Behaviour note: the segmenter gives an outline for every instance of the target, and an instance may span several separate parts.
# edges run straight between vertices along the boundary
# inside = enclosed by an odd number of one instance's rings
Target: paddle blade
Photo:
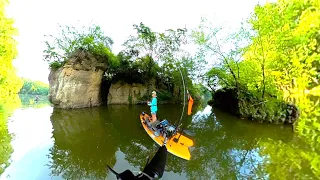
[[[183,133],[189,136],[190,136],[194,137],[195,135],[195,133],[189,130],[182,130]]]
[[[188,115],[191,115],[192,111],[193,101],[193,99],[189,93],[189,97],[188,100],[189,98],[188,103]]]

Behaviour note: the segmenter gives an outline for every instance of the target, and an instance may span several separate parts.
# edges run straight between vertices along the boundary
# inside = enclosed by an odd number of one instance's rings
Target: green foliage
[[[5,168],[9,166],[9,162],[8,161],[13,151],[11,144],[11,136],[9,133],[7,126],[7,119],[10,114],[16,107],[20,105],[20,101],[16,94],[20,89],[22,85],[21,79],[16,76],[14,68],[12,64],[12,60],[17,56],[17,49],[16,47],[17,43],[13,37],[13,36],[17,35],[17,30],[13,26],[13,20],[6,17],[5,8],[8,3],[9,2],[5,0],[0,0],[0,22],[1,26],[0,37],[0,91],[0,152],[0,174],[2,174]]]
[[[284,0],[277,3],[270,4],[268,3],[264,6],[257,5],[248,22],[254,30],[249,32],[244,23],[237,33],[230,34],[224,39],[217,39],[221,28],[215,28],[209,27],[207,21],[202,21],[198,30],[193,31],[194,42],[199,45],[200,49],[198,56],[207,57],[216,57],[218,61],[213,68],[204,75],[203,80],[213,92],[217,89],[222,88],[236,88],[238,92],[238,96],[241,110],[243,113],[258,117],[271,122],[279,122],[283,121],[283,101],[299,105],[298,99],[304,92],[317,84],[318,73],[316,66],[320,59],[320,35],[318,30],[320,26],[320,10],[319,5],[314,1],[290,1]],[[223,51],[223,47],[231,45],[228,51]]]
[[[15,69],[12,64],[12,60],[17,56],[17,49],[16,47],[17,43],[13,36],[17,35],[17,29],[13,28],[14,19],[7,18],[5,12],[5,8],[8,4],[8,0],[0,0],[0,25],[1,23],[0,32],[0,174],[2,174],[5,168],[8,167],[9,163],[8,161],[13,151],[11,144],[11,136],[9,133],[7,126],[7,119],[10,114],[14,109],[20,105],[20,101],[16,94],[20,89],[22,87],[22,83],[20,78],[15,75]]]
[[[265,77],[268,77],[264,83],[263,82],[258,85],[260,89],[264,86],[266,91],[275,94],[275,88],[279,91],[285,91],[284,98],[287,98],[286,91],[300,91],[308,88],[313,79],[317,77],[317,72],[313,65],[316,62],[320,60],[320,51],[316,48],[320,45],[316,38],[319,36],[318,30],[320,26],[320,21],[318,20],[320,17],[319,6],[313,6],[314,2],[310,1],[305,2],[296,0],[294,1],[282,1],[277,4],[269,4],[265,6],[257,6],[255,9],[255,14],[251,17],[250,22],[258,34],[252,37],[252,43],[248,48],[248,50],[245,56],[248,61],[254,61],[259,65],[264,67],[264,71]]]
[[[313,174],[315,178],[320,176],[319,144],[320,124],[319,98],[320,94],[319,77],[320,45],[320,6],[319,1],[315,0],[304,1],[300,0],[281,0],[276,3],[268,3],[263,6],[257,5],[248,22],[253,30],[245,32],[243,27],[238,33],[238,37],[244,37],[245,40],[237,40],[239,44],[249,42],[247,46],[232,46],[230,51],[222,52],[219,48],[221,44],[216,35],[220,28],[211,28],[202,23],[199,29],[193,32],[194,42],[200,46],[199,57],[218,57],[219,62],[205,74],[203,79],[213,91],[220,88],[236,88],[241,114],[250,115],[254,118],[272,122],[282,123],[288,115],[287,103],[295,103],[300,109],[300,119],[294,123],[294,129],[305,144],[305,148],[297,150],[295,144],[288,144],[281,142],[277,142],[277,147],[267,140],[261,143],[263,148],[262,155],[267,155],[267,163],[259,168],[268,170],[271,179],[312,179],[308,174]],[[312,172],[307,174],[292,173],[299,171],[305,171]],[[302,169],[306,165],[310,165],[308,169]],[[232,56],[233,51],[238,56]],[[229,37],[226,42],[231,42]]]
[[[132,95],[129,94],[128,96],[128,100],[129,104],[132,104]]]
[[[12,64],[12,60],[17,56],[17,49],[16,47],[17,43],[13,36],[17,35],[17,29],[13,28],[13,23],[14,23],[13,19],[7,18],[5,12],[5,8],[8,4],[8,0],[1,0],[0,3],[0,25],[1,23],[0,32],[0,87],[0,103],[4,102],[4,98],[13,94],[17,93],[20,89],[22,85],[21,79],[15,75],[15,69]]]
[[[83,27],[79,30],[73,27],[65,26],[60,26],[60,34],[56,37],[49,35],[45,37],[49,38],[45,41],[47,47],[44,51],[44,60],[49,63],[50,68],[57,69],[63,66],[71,55],[78,50],[82,50],[88,52],[89,52],[100,59],[104,59],[107,62],[112,61],[111,58],[115,57],[110,50],[113,43],[112,39],[104,34],[101,28],[97,25],[92,25],[88,27]]]
[[[48,95],[49,87],[49,85],[39,81],[34,81],[27,79],[22,79],[23,81],[23,86],[20,90],[19,94],[24,94],[41,95]]]
[[[108,72],[108,77],[114,81],[118,81],[120,80],[130,84],[135,83],[147,83],[151,81],[153,79],[157,77],[157,71],[159,70],[159,66],[156,64],[153,66],[151,70],[148,68],[147,64],[151,63],[155,63],[152,58],[148,57],[150,56],[143,57],[134,61],[130,60],[130,57],[129,57],[122,53],[124,52],[120,52],[117,57],[116,61],[117,63],[112,66],[108,67],[107,74]]]
[[[158,100],[159,98],[159,102],[171,101],[175,99],[172,95],[173,94],[167,91],[161,91],[163,92],[159,92],[157,95]]]
[[[169,29],[162,33],[158,33],[153,31],[148,27],[142,23],[133,26],[136,31],[138,33],[134,36],[130,36],[128,40],[123,44],[125,48],[123,52],[124,55],[131,58],[129,60],[137,62],[142,71],[148,76],[153,77],[160,76],[160,79],[168,79],[173,71],[177,71],[177,69],[181,63],[179,65],[179,59],[178,55],[181,51],[181,47],[185,42],[186,34],[186,29],[179,29],[175,30]],[[161,67],[157,64],[161,62]]]
[[[181,46],[186,44],[186,29],[179,29],[175,30],[169,29],[162,33],[154,32],[147,26],[142,23],[133,26],[137,33],[135,36],[130,36],[128,40],[124,44],[125,50],[118,54],[121,56],[119,68],[115,69],[118,73],[117,78],[122,79],[131,79],[142,82],[148,82],[153,79],[157,81],[157,84],[164,84],[166,90],[172,94],[162,98],[167,99],[171,98],[174,91],[180,88],[181,92],[183,87],[181,75],[185,80],[187,88],[192,90],[193,86],[190,78],[194,65],[194,61],[187,56],[182,50]],[[123,68],[123,70],[118,70]],[[180,73],[181,70],[182,75]]]
[[[108,64],[105,70],[104,78],[111,82],[122,81],[130,84],[135,83],[142,83],[146,84],[152,81],[156,80],[158,85],[165,84],[167,90],[172,94],[174,90],[182,86],[180,70],[182,71],[182,75],[189,83],[189,89],[193,89],[190,77],[194,64],[193,60],[187,57],[187,54],[182,51],[181,46],[186,44],[186,29],[179,29],[175,30],[169,29],[162,33],[154,32],[147,26],[142,23],[133,26],[136,31],[135,35],[129,37],[124,44],[125,49],[117,55],[113,54],[110,49],[113,42],[109,37],[105,36],[99,26],[94,26],[87,28],[84,27],[81,32],[73,27],[60,27],[61,31],[58,37],[48,36],[49,40],[45,41],[48,49],[44,50],[45,56],[45,60],[49,62],[50,68],[55,70],[63,66],[72,55],[79,50],[83,50],[89,52],[99,59]]]
[[[62,62],[58,61],[54,61],[50,63],[49,66],[50,69],[57,70],[62,67],[64,66],[65,62],[64,61]]]

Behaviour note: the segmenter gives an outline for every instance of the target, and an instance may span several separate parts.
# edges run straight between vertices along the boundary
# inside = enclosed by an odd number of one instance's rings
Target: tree
[[[88,27],[83,26],[81,29],[76,29],[75,27],[65,26],[60,26],[60,34],[56,37],[51,35],[45,36],[47,39],[45,42],[47,48],[43,51],[44,55],[44,60],[48,62],[51,68],[56,69],[63,66],[66,62],[70,56],[78,50],[89,52],[106,63],[113,65],[114,56],[111,51],[113,40],[109,37],[105,35],[100,26],[96,25],[92,25]]]
[[[180,87],[182,87],[181,74],[186,81],[190,81],[188,85],[192,88],[192,84],[189,77],[193,67],[194,63],[189,57],[188,53],[184,52],[182,47],[187,43],[187,30],[179,28],[176,30],[169,29],[164,32],[160,33],[152,31],[149,27],[142,23],[138,25],[134,25],[134,29],[136,30],[137,34],[129,37],[129,38],[123,45],[125,48],[123,52],[124,56],[130,57],[129,60],[134,64],[138,64],[137,68],[141,71],[143,75],[156,79],[158,85],[161,84],[165,84],[169,92],[172,93],[175,91],[179,93],[179,98],[182,93]]]
[[[273,84],[277,86],[278,91],[289,94],[298,93],[309,87],[312,81],[317,78],[317,73],[314,64],[319,61],[319,41],[317,39],[319,35],[317,30],[320,26],[319,16],[320,17],[318,1],[301,1],[295,0],[293,1],[283,0],[273,4],[268,4],[264,6],[256,6],[254,16],[253,14],[249,21],[256,33],[252,40],[252,44],[248,47],[247,58],[249,60],[257,60],[262,65],[263,81],[264,82],[266,77],[273,77],[269,79],[269,83],[264,83],[262,96],[264,96],[264,92],[269,90],[265,86],[269,84],[273,89]]]
[[[138,25],[133,25],[137,33],[135,36],[130,36],[123,45],[125,48],[124,53],[128,56],[132,58],[131,61],[138,61],[142,64],[144,64],[147,70],[147,74],[152,76],[157,75],[158,71],[154,71],[153,67],[157,64],[161,64],[161,73],[165,74],[172,73],[175,69],[177,65],[177,59],[182,59],[181,52],[181,46],[186,43],[186,29],[180,29],[175,30],[169,29],[162,33],[154,32],[149,27],[142,23]]]
[[[17,56],[17,49],[16,47],[17,43],[14,37],[17,33],[17,29],[13,28],[14,19],[7,18],[5,12],[5,8],[8,4],[8,0],[0,0],[0,25],[1,23],[0,32],[0,94],[0,138],[1,136],[0,145],[0,175],[9,164],[8,161],[13,150],[11,144],[11,136],[8,131],[7,126],[7,119],[10,114],[15,108],[19,106],[20,101],[16,94],[20,89],[22,85],[21,79],[15,74],[15,69],[12,64],[12,60]]]
[[[4,98],[11,95],[16,93],[21,89],[22,83],[19,77],[15,73],[15,69],[12,64],[12,60],[17,56],[17,49],[16,47],[17,43],[14,37],[17,33],[17,29],[13,28],[13,23],[14,23],[13,19],[6,17],[5,10],[6,5],[8,5],[8,0],[0,0],[0,22],[1,26],[0,37],[0,63],[1,61],[0,68],[0,103],[2,103]]]
[[[195,44],[199,46],[199,52],[197,56],[200,57],[200,63],[208,63],[204,60],[210,58],[216,60],[213,68],[221,68],[226,71],[226,73],[231,75],[233,79],[227,83],[230,87],[233,86],[239,90],[240,86],[240,74],[239,63],[242,57],[244,51],[245,43],[247,36],[247,32],[242,28],[239,32],[230,34],[226,37],[222,37],[221,32],[222,28],[214,27],[205,19],[203,18],[200,24],[198,29],[192,32],[192,36]],[[210,81],[211,78],[204,76],[206,81]],[[230,48],[225,47],[230,45]],[[209,75],[213,75],[210,72]],[[217,38],[220,36],[222,38]]]

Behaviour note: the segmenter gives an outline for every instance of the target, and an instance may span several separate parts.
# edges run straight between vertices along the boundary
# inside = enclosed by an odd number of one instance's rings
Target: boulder
[[[100,97],[100,89],[103,72],[102,70],[94,71],[76,70],[72,68],[61,68],[55,71],[51,71],[49,75],[49,82],[50,86],[49,93],[49,98],[50,102],[54,104],[55,107],[60,108],[79,108],[88,107],[99,106],[101,102]]]
[[[74,52],[64,66],[56,70],[52,69],[49,75],[49,100],[55,107],[60,108],[80,108],[98,106],[101,104],[100,91],[103,74],[107,66],[103,59],[95,58],[91,53],[80,50]]]

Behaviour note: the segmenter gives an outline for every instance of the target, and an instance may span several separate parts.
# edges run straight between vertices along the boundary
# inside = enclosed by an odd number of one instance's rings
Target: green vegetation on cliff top
[[[105,74],[104,78],[110,82],[123,81],[127,83],[140,83],[147,84],[153,81],[156,81],[156,88],[164,94],[169,93],[171,99],[177,99],[173,94],[182,91],[182,83],[179,67],[187,84],[189,91],[195,94],[202,93],[194,87],[190,78],[190,74],[194,65],[193,59],[189,58],[188,53],[183,51],[181,47],[186,43],[186,29],[168,30],[162,33],[155,32],[141,22],[139,25],[134,25],[134,29],[136,30],[136,34],[131,36],[123,43],[124,49],[116,55],[110,51],[113,41],[103,33],[99,26],[95,25],[88,27],[84,27],[80,30],[66,26],[61,28],[61,35],[57,37],[49,35],[46,43],[47,47],[44,51],[45,59],[49,64],[52,69],[57,69],[63,66],[76,51],[81,50],[91,53],[97,59],[106,64]],[[180,97],[184,93],[178,93]]]

